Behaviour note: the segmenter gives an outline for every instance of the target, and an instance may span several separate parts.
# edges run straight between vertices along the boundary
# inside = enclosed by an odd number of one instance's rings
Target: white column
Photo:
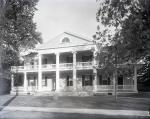
[[[96,51],[93,51],[93,64],[96,68],[97,65],[96,56]]]
[[[59,91],[60,87],[59,82],[60,75],[59,77],[60,74],[59,73],[59,53],[56,53],[56,91]]]
[[[137,65],[134,65],[134,91],[138,92],[137,91]]]
[[[73,52],[73,87],[76,92],[77,84],[77,77],[76,64],[76,52]]]
[[[94,65],[93,72],[94,76],[93,85],[94,88],[93,89],[96,93],[97,89],[97,73],[96,64],[97,66],[96,59],[96,51],[93,51],[93,67]]]
[[[39,59],[38,72],[38,90],[41,91],[42,87],[42,72],[41,68],[42,64],[42,56],[43,55],[39,54]]]
[[[13,90],[14,84],[14,74],[11,74],[11,92]]]
[[[26,93],[27,89],[27,74],[28,73],[24,72],[24,90]]]

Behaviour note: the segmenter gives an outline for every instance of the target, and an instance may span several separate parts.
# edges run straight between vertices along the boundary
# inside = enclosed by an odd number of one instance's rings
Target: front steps
[[[58,92],[50,91],[52,92],[48,91],[34,92],[14,92],[12,90],[10,94],[13,95],[26,95],[41,96],[92,96],[95,94],[92,92]]]

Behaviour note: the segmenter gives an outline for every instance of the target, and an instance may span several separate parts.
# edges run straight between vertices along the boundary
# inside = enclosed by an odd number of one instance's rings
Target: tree
[[[104,31],[100,31],[96,32],[97,40],[102,39],[100,34],[105,34],[105,38],[107,35],[107,40],[112,43],[110,44],[117,45],[122,45],[127,50],[125,56],[129,58],[125,60],[130,60],[134,62],[139,59],[143,59],[146,55],[149,55],[149,51],[150,47],[149,43],[150,35],[150,1],[148,0],[104,0],[103,2],[99,1],[100,6],[97,13],[97,21],[98,21],[100,25],[104,25],[105,27]],[[108,32],[113,29],[113,33]]]
[[[102,1],[97,1],[98,5],[99,3],[99,8],[97,12],[96,18],[99,23],[96,34],[95,33],[94,38],[96,43],[101,43],[109,49],[110,45],[113,49],[117,49],[108,52],[114,56],[115,57],[111,59],[117,60],[118,63],[123,63],[128,62],[135,63],[142,59],[142,60],[146,60],[149,55],[150,47],[150,1],[148,0],[104,0]],[[103,30],[102,27],[100,30],[100,26],[104,26]],[[150,70],[145,70],[148,71]]]
[[[0,21],[1,23],[1,19],[3,15],[3,13],[5,2],[4,0],[0,0]],[[2,58],[0,57],[0,73],[1,71],[2,66],[1,68],[2,65]],[[0,44],[0,55],[1,57],[2,55],[2,48]]]
[[[21,51],[36,47],[34,45],[42,42],[41,35],[40,33],[36,31],[36,25],[33,21],[33,17],[36,10],[36,7],[35,7],[38,1],[39,0],[5,0],[5,4],[3,7],[3,14],[1,18],[0,25],[0,42],[2,46],[3,50],[3,66],[6,67],[7,65],[7,68],[15,63],[16,64],[18,64],[19,54]]]

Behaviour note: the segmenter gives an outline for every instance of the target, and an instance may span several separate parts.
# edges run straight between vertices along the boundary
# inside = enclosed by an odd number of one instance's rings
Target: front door
[[[118,77],[118,85],[123,85],[123,76],[122,75]]]
[[[37,90],[37,77],[35,76],[33,77],[28,77],[28,88],[27,88],[29,93],[32,93],[30,92],[35,93]]]
[[[118,78],[118,90],[122,90],[123,88],[123,76],[121,74]]]

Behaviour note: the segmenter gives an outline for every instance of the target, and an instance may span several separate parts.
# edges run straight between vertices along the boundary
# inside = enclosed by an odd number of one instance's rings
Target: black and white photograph
[[[150,119],[150,0],[0,0],[0,119]]]

